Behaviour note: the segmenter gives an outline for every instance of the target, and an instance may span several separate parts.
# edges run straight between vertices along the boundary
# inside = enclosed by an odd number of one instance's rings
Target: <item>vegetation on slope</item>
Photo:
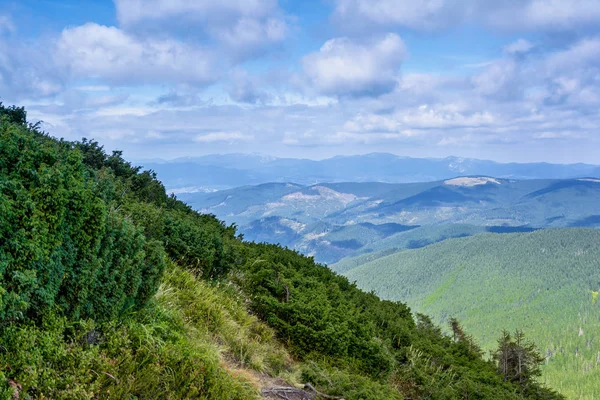
[[[572,398],[591,398],[600,394],[600,363],[599,359],[600,305],[596,298],[600,285],[599,256],[600,231],[589,229],[553,229],[533,232],[502,235],[483,234],[468,238],[448,240],[422,249],[404,251],[374,260],[349,271],[346,275],[365,289],[374,291],[383,298],[405,301],[416,310],[432,315],[437,323],[444,323],[451,317],[457,317],[487,350],[496,346],[497,332],[502,329],[521,329],[536,342],[548,359],[543,369],[545,381]]]
[[[4,351],[0,353],[0,375],[6,398],[11,398],[13,386],[19,385],[20,398],[79,399],[101,398],[106,399],[185,399],[198,398],[247,400],[259,398],[259,389],[246,369],[276,374],[291,366],[289,357],[275,340],[271,329],[247,314],[245,309],[226,293],[200,282],[189,273],[173,266],[168,269],[154,301],[142,310],[120,319],[101,324],[91,320],[70,321],[66,318],[48,315],[40,325],[31,323],[11,324],[0,332],[0,340]],[[230,365],[223,364],[226,359]]]
[[[162,398],[257,399],[262,381],[281,376],[292,382],[310,382],[321,392],[351,400],[410,399],[559,399],[563,397],[535,383],[533,373],[525,384],[498,373],[498,364],[484,359],[479,350],[467,337],[447,337],[423,314],[414,320],[409,308],[401,303],[380,300],[373,294],[363,292],[345,278],[295,252],[277,246],[246,243],[236,236],[235,226],[226,226],[210,215],[198,214],[172,196],[168,196],[154,174],[129,165],[117,151],[108,156],[96,142],[86,140],[76,143],[53,139],[26,123],[24,109],[0,107],[0,207],[2,211],[0,245],[0,395],[4,398],[99,398],[144,399]]]

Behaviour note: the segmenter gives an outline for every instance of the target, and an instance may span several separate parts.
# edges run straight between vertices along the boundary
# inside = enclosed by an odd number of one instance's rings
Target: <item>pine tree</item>
[[[467,334],[460,323],[456,318],[450,318],[449,323],[451,329],[453,334],[453,341],[456,343],[462,343],[466,344],[469,350],[479,355],[483,354],[482,350],[476,342],[472,335]]]

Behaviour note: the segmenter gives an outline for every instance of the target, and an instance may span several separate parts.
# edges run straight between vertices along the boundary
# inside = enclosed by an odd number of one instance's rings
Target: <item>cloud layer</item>
[[[321,157],[338,154],[383,151],[419,156],[464,156],[522,161],[534,160],[594,162],[600,149],[600,3],[596,0],[510,0],[502,2],[467,0],[336,0],[323,3],[328,14],[293,14],[302,11],[278,0],[187,1],[183,0],[115,0],[116,22],[98,21],[90,14],[88,22],[62,25],[56,32],[26,34],[27,25],[15,15],[0,15],[0,101],[26,105],[33,120],[40,119],[49,133],[69,138],[94,137],[112,148],[122,148],[136,158],[192,156],[197,154],[254,151],[288,156]],[[451,40],[462,27],[468,27],[482,37],[473,37],[473,53]]]

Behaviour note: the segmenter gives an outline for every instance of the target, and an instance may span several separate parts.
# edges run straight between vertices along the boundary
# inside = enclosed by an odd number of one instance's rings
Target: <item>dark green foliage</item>
[[[315,354],[350,360],[358,369],[375,377],[386,376],[392,368],[393,358],[383,343],[376,338],[377,327],[374,322],[364,319],[365,308],[375,300],[375,296],[354,290],[347,280],[332,273],[325,267],[317,265],[310,259],[302,256],[295,252],[272,245],[253,245],[247,257],[247,262],[243,269],[246,275],[242,283],[248,294],[252,293],[253,309],[277,331],[284,342],[290,343],[296,354],[305,357]],[[398,304],[394,316],[399,326],[398,335],[406,335],[412,324],[410,312],[405,306]]]
[[[313,362],[308,362],[302,371],[302,380],[306,382],[311,382],[329,395],[342,397],[346,400],[401,400],[404,398],[400,392],[392,386],[368,379],[362,375],[344,372],[337,369]]]
[[[156,290],[167,256],[203,276],[212,278],[223,276],[234,262],[235,257],[227,243],[235,240],[235,227],[226,227],[212,216],[199,215],[173,197],[168,197],[153,171],[141,171],[124,160],[118,150],[108,156],[97,142],[85,140],[75,143],[55,140],[26,125],[24,109],[2,107],[3,119],[0,128],[0,241],[0,321],[8,321],[30,317],[38,318],[49,310],[56,308],[63,314],[76,318],[85,317],[107,320],[142,305]]]
[[[0,124],[0,208],[2,215],[0,226],[0,284],[2,295],[0,306],[0,320],[5,322],[26,317],[38,318],[56,307],[61,313],[75,318],[86,317],[107,320],[131,308],[139,307],[153,294],[166,258],[153,244],[146,241],[141,231],[105,203],[94,178],[83,164],[81,153],[72,150],[68,143],[55,141],[34,130],[28,129],[21,124],[5,123]]]
[[[97,143],[83,138],[82,142],[75,143],[75,147],[83,152],[84,162],[97,176],[103,187],[110,188],[104,200],[111,203],[143,230],[146,237],[160,242],[171,259],[207,278],[220,278],[228,271],[234,260],[234,256],[228,243],[235,240],[235,230],[233,226],[227,227],[210,215],[201,215],[193,211],[189,207],[172,196],[167,196],[163,185],[158,181],[154,172],[150,171],[140,172],[141,168],[132,166],[122,158],[122,153],[116,150],[109,157]]]
[[[304,372],[305,376],[312,379],[322,390],[334,393],[342,393],[350,398],[378,398],[363,397],[361,390],[372,390],[380,384],[392,385],[410,398],[424,398],[515,399],[524,397],[515,394],[516,388],[511,382],[504,382],[496,372],[496,364],[483,360],[481,351],[473,339],[458,324],[456,339],[446,336],[427,316],[419,315],[416,325],[409,310],[403,303],[379,300],[374,294],[362,292],[356,286],[327,268],[314,263],[313,259],[275,245],[259,244],[243,244],[245,261],[238,279],[251,301],[252,309],[275,329],[279,336],[301,359],[313,361],[313,366]],[[534,384],[537,391],[557,400],[561,397]],[[367,384],[358,379],[352,379],[353,374],[370,377]],[[524,398],[544,398],[528,392]]]
[[[0,102],[0,120],[3,120],[9,123],[13,123],[21,125],[26,125],[27,121],[26,116],[26,112],[24,107],[20,107],[12,106],[7,107],[3,106],[2,102]]]

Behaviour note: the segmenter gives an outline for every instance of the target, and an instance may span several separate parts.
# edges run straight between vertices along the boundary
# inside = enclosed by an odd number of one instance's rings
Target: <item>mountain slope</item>
[[[544,370],[547,381],[574,398],[592,398],[591,394],[600,395],[600,360],[600,305],[595,300],[600,287],[600,231],[587,229],[552,229],[526,233],[496,235],[487,233],[465,238],[447,240],[421,249],[402,251],[367,262],[347,272],[346,276],[365,290],[373,290],[383,298],[405,301],[417,311],[433,315],[437,322],[442,323],[452,317],[457,317],[474,336],[487,348],[493,347],[496,339],[495,331],[502,325],[507,329],[523,329],[528,336],[532,337],[548,357],[548,363]]]
[[[26,122],[24,108],[5,108],[0,104],[0,343],[0,398],[105,399],[259,399],[266,383],[298,391],[289,384],[307,383],[325,396],[350,400],[457,399],[468,397],[494,400],[559,399],[565,398],[537,383],[534,367],[526,378],[505,375],[495,362],[486,360],[466,336],[454,338],[446,335],[423,314],[415,319],[406,304],[381,300],[373,294],[365,292],[312,259],[276,245],[250,243],[241,239],[234,226],[226,225],[211,215],[199,214],[173,196],[169,196],[154,174],[129,164],[118,150],[109,155],[94,141],[70,142],[54,139]],[[387,225],[374,230],[384,235],[393,232],[396,227]]]

